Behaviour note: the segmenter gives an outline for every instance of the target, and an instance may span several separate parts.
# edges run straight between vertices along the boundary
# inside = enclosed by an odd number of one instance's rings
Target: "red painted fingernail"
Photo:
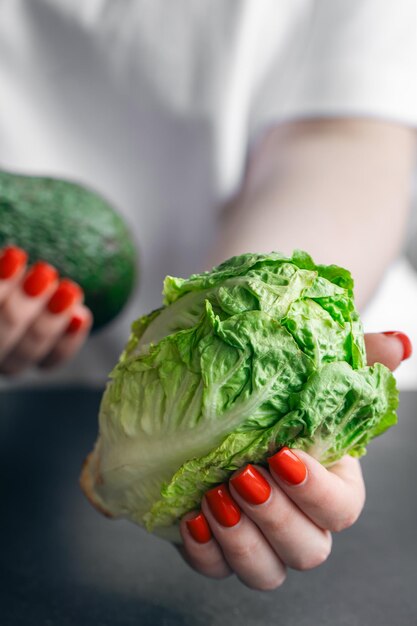
[[[287,447],[283,447],[281,450],[267,460],[271,469],[281,478],[292,485],[296,485],[301,483],[305,480],[307,473],[307,469],[304,463]]]
[[[47,307],[50,313],[58,314],[64,311],[74,304],[82,295],[82,289],[74,282],[68,279],[63,279],[58,286],[55,292],[52,296]]]
[[[389,336],[393,336],[400,340],[402,344],[403,348],[403,356],[402,360],[407,360],[412,354],[412,344],[410,339],[405,333],[398,331],[387,331],[382,333],[383,334]]]
[[[23,283],[22,288],[27,296],[34,297],[41,295],[58,277],[58,273],[55,268],[47,263],[41,261],[36,263],[31,267],[26,276]]]
[[[86,320],[82,317],[79,315],[75,314],[71,319],[68,326],[66,330],[66,334],[74,334],[78,332],[85,324]]]
[[[271,492],[271,488],[268,482],[260,473],[256,468],[249,464],[241,471],[230,480],[230,482],[242,498],[251,504],[258,505],[264,503],[269,497]]]
[[[236,525],[239,521],[241,516],[240,509],[231,496],[226,484],[222,484],[206,492],[205,496],[210,509],[214,517],[222,526],[229,527]]]
[[[13,246],[8,246],[1,251],[0,256],[0,279],[9,279],[15,275],[25,264],[28,256],[26,252],[20,248]]]
[[[201,512],[194,517],[185,521],[188,529],[194,540],[200,543],[207,543],[211,539],[212,535],[211,531],[204,514]]]

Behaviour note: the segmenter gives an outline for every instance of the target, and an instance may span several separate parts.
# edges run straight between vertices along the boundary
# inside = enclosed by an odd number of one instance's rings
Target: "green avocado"
[[[19,246],[28,251],[30,264],[41,259],[54,265],[62,277],[68,277],[80,284],[85,294],[85,304],[92,310],[94,317],[94,329],[101,327],[114,318],[125,305],[135,285],[137,264],[135,244],[128,226],[119,214],[98,194],[75,183],[59,179],[18,175],[0,171],[0,248],[12,244]]]

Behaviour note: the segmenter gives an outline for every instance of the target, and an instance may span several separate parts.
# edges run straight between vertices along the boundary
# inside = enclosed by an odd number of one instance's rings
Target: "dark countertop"
[[[371,444],[363,463],[368,493],[365,511],[357,524],[334,538],[334,549],[329,561],[316,570],[303,573],[292,571],[283,587],[273,592],[263,593],[249,590],[234,578],[219,582],[203,578],[188,568],[171,545],[124,521],[110,521],[96,513],[86,501],[78,488],[78,475],[83,459],[95,440],[100,393],[77,389],[47,391],[15,391],[0,393],[0,623],[5,626],[181,626],[281,626],[411,626],[417,624],[417,505],[416,496],[417,456],[414,451],[417,440],[417,392],[402,393],[399,425]]]

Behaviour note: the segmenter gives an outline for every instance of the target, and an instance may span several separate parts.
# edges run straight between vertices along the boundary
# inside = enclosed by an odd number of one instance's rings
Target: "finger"
[[[330,554],[332,542],[330,532],[315,525],[293,502],[280,488],[263,467],[249,465],[234,474],[230,480],[230,490],[233,498],[261,531],[280,558],[286,565],[294,569],[305,570],[316,567],[324,562]]]
[[[47,304],[16,344],[3,360],[0,366],[1,373],[10,375],[19,373],[26,368],[42,359],[51,349],[68,325],[73,310],[81,301],[83,297],[83,290],[75,283],[67,279],[62,279]]]
[[[55,268],[45,262],[37,262],[22,276],[0,308],[0,363],[8,352],[9,353],[44,307],[46,303],[56,288],[58,281],[58,274]]]
[[[0,305],[2,304],[22,277],[26,269],[27,257],[27,253],[23,250],[15,246],[9,246],[0,250]]]
[[[338,532],[352,525],[360,515],[365,501],[365,489],[359,462],[355,459],[347,455],[329,470],[308,454],[299,450],[290,450],[285,447],[268,460],[271,475],[281,488],[288,496],[315,524],[324,529]]]
[[[386,333],[369,333],[365,335],[365,341],[368,365],[372,365],[377,362],[384,364],[393,371],[399,366],[402,361],[410,357],[412,352],[412,347],[411,342],[407,335],[398,331],[389,331]]]
[[[83,305],[77,305],[74,309],[70,320],[63,334],[58,339],[50,351],[37,365],[43,369],[54,367],[72,358],[85,341],[91,329],[93,322],[93,317],[90,309]]]
[[[212,578],[224,578],[231,575],[232,571],[227,563],[221,550],[215,538],[213,537],[204,515],[200,512],[193,511],[184,516],[180,524],[180,531],[183,542],[183,549],[178,548],[183,557],[191,567],[200,573]]]
[[[242,582],[252,589],[263,590],[272,590],[283,584],[286,574],[286,568],[261,532],[231,498],[227,485],[223,484],[207,492],[202,501],[202,510],[228,564]]]

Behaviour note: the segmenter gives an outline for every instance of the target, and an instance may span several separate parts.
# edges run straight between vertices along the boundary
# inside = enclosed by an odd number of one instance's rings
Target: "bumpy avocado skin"
[[[135,245],[128,227],[124,221],[105,200],[94,192],[72,182],[51,178],[23,176],[0,171],[0,247],[12,244],[20,246],[28,252],[31,263],[41,259],[53,264],[63,277],[68,277],[80,284],[85,292],[85,302],[92,310],[94,317],[94,329],[100,328],[114,318],[121,310],[127,301],[135,285],[137,261]]]

